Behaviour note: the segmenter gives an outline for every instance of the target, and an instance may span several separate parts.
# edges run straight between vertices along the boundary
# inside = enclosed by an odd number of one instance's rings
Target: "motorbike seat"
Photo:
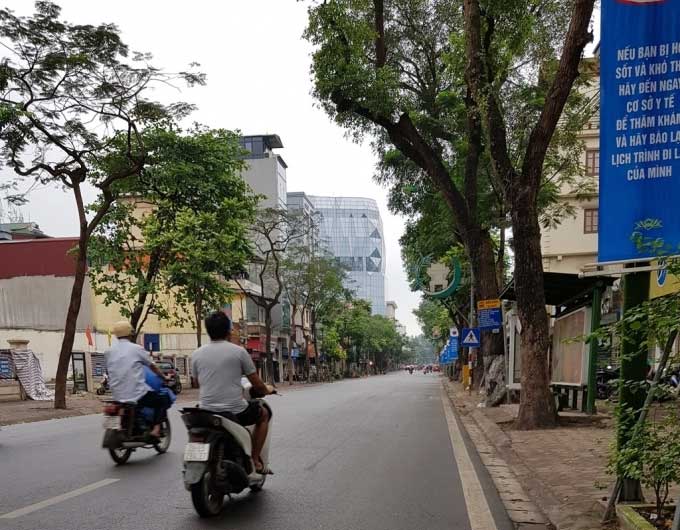
[[[251,454],[252,438],[251,430],[239,424],[235,415],[228,412],[217,413],[196,407],[184,408],[181,411],[183,420],[187,428],[207,428],[214,429],[218,427],[232,434],[239,442],[247,455]]]
[[[135,403],[126,403],[113,400],[102,400],[104,403],[117,405],[118,406],[122,408],[128,409],[132,409],[139,408],[139,405]]]

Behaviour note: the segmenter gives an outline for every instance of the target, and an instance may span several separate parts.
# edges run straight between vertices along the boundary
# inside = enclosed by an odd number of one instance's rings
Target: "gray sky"
[[[113,22],[120,27],[124,41],[133,49],[154,53],[154,65],[169,70],[185,69],[190,61],[197,61],[208,77],[208,86],[189,89],[173,95],[175,99],[196,103],[200,108],[191,118],[208,126],[240,130],[245,134],[274,133],[280,135],[285,147],[279,151],[288,165],[288,190],[323,195],[372,197],[378,201],[383,219],[386,248],[386,297],[398,303],[397,318],[406,326],[410,336],[421,332],[412,311],[418,305],[419,295],[410,291],[402,265],[398,240],[403,231],[404,219],[389,214],[386,204],[386,191],[372,182],[375,160],[368,143],[358,145],[345,138],[343,130],[331,122],[312,97],[309,69],[311,47],[301,38],[306,22],[306,3],[289,0],[194,0],[190,2],[175,0],[120,0],[112,1],[78,0],[57,0],[67,20],[79,23]],[[49,188],[30,193],[31,203],[23,209],[24,217],[38,223],[45,232],[55,236],[75,235],[77,230],[76,212],[70,195]],[[29,0],[0,0],[0,4],[20,14],[31,14],[33,2]]]

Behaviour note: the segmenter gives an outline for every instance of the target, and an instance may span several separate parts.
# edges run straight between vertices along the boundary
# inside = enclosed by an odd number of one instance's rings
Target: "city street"
[[[488,476],[458,425],[448,403],[443,404],[439,376],[401,373],[305,388],[269,398],[274,410],[272,467],[275,472],[260,494],[243,493],[225,505],[224,513],[212,520],[199,519],[181,482],[181,456],[186,437],[177,409],[172,414],[174,437],[169,454],[158,456],[151,450],[137,451],[126,466],[116,467],[101,447],[101,417],[96,415],[4,427],[0,433],[0,529],[20,530],[47,528],[54,530],[159,530],[217,528],[297,530],[318,529],[334,530],[357,529],[375,530],[454,529],[506,530],[512,527]]]

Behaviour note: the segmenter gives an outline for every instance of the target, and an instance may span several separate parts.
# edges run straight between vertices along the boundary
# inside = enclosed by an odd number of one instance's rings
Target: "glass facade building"
[[[364,198],[308,196],[320,221],[319,238],[322,246],[332,253],[348,271],[348,281],[346,287],[354,291],[356,296],[371,302],[373,314],[385,315],[385,248],[382,222],[377,204],[373,199]]]

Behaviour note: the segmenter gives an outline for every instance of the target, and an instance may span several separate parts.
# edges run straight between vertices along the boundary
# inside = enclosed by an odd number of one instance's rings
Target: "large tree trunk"
[[[305,343],[305,378],[308,382],[309,381],[310,371],[310,358],[308,353],[309,345],[309,336],[306,332],[304,335]]]
[[[271,349],[272,323],[271,308],[266,306],[265,311],[266,344],[265,347],[266,354],[265,377],[267,382],[274,385],[274,376],[273,353]]]
[[[67,313],[62,344],[60,352],[56,376],[54,408],[59,409],[66,409],[66,393],[68,369],[71,357],[76,332],[77,322],[81,305],[82,294],[87,271],[87,251],[89,238],[86,227],[81,227],[76,262],[76,267],[71,295]]]
[[[496,262],[492,239],[487,231],[475,229],[468,232],[467,237],[467,251],[473,271],[475,296],[476,300],[496,299],[499,295],[499,289]],[[481,340],[481,346],[476,357],[473,373],[474,388],[478,387],[483,378],[485,383],[484,387],[486,396],[491,395],[497,387],[505,385],[504,375],[502,371],[495,371],[495,377],[488,377],[488,369],[491,365],[495,357],[504,354],[503,339],[503,334],[484,331]]]
[[[315,354],[316,360],[317,358],[317,365],[320,362],[319,355],[317,339],[316,328],[316,320],[314,312],[311,313],[312,316],[310,324],[311,324],[311,331],[313,339],[313,346]]]
[[[296,343],[296,327],[295,318],[297,307],[296,305],[291,305],[291,332],[289,338],[289,373],[289,384],[292,385],[293,383],[293,374],[295,371],[293,356],[292,355],[294,347]]]
[[[522,201],[522,210],[513,207],[512,216],[515,261],[514,282],[519,319],[522,327],[521,344],[522,366],[520,404],[517,427],[526,430],[556,426],[556,413],[554,401],[549,386],[548,354],[549,342],[549,323],[546,307],[543,277],[542,257],[540,245],[540,230],[536,209],[526,208],[526,203]]]
[[[294,341],[294,336],[291,334],[289,337],[289,353],[287,367],[288,375],[288,379],[289,385],[293,385],[294,363],[292,354],[295,342]]]
[[[194,313],[196,328],[197,347],[201,348],[202,342],[202,298],[199,294],[196,299],[194,305]]]

